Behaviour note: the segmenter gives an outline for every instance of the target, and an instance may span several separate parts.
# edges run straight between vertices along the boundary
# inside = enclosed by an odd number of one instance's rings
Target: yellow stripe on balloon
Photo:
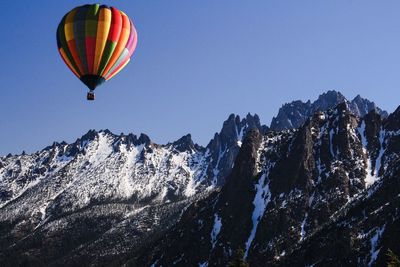
[[[64,30],[66,39],[67,42],[73,39],[74,39],[74,34],[73,27],[74,23],[73,20],[75,15],[77,11],[77,7],[70,12],[68,14],[65,20]]]
[[[102,75],[107,75],[109,71],[117,61],[123,51],[125,47],[131,32],[130,25],[130,21],[126,14],[120,11],[122,15],[123,24],[119,40],[118,41],[113,53],[112,56],[107,64],[106,68],[104,70],[101,74]]]
[[[62,57],[67,65],[74,74],[79,78],[80,78],[80,76],[77,70],[75,70],[75,69],[68,58],[68,57],[65,52],[63,48],[60,48],[59,51]]]
[[[65,20],[65,23],[64,28],[67,45],[70,52],[75,63],[79,69],[80,73],[84,73],[84,71],[82,67],[82,64],[80,59],[76,48],[76,44],[74,38],[75,38],[74,33],[73,26],[74,28],[74,18],[78,10],[78,8],[76,8],[69,12]]]
[[[111,10],[108,8],[101,8],[100,11],[99,15],[99,19],[97,27],[96,44],[94,59],[93,72],[94,74],[98,74],[98,71],[101,60],[106,43],[111,23]]]
[[[105,78],[106,80],[107,81],[111,79],[112,78],[117,74],[130,62],[130,57],[124,64],[117,69],[116,69],[114,73],[113,73],[109,76]]]

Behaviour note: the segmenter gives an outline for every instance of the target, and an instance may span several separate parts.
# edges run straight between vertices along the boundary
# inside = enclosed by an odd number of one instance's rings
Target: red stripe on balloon
[[[112,17],[108,39],[109,40],[113,42],[117,42],[119,38],[122,28],[122,17],[120,11],[113,7],[111,9]]]
[[[93,71],[94,60],[95,52],[96,41],[96,37],[87,37],[85,38],[86,48],[86,52],[88,68],[88,73],[90,74],[94,74]]]

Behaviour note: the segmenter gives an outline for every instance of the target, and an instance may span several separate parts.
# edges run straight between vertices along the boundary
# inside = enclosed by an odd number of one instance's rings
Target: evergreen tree
[[[244,253],[243,249],[237,249],[235,252],[233,259],[228,263],[228,267],[249,267],[248,263],[244,260]]]
[[[400,262],[399,258],[392,250],[388,249],[387,254],[386,254],[388,258],[388,265],[386,266],[391,267],[400,267]]]

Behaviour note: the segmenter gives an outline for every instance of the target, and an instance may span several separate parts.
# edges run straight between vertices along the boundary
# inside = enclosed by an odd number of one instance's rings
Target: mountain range
[[[91,130],[73,143],[55,143],[33,154],[9,155],[0,158],[0,262],[6,266],[226,266],[233,258],[237,249],[244,250],[244,259],[252,266],[384,266],[387,260],[386,253],[389,249],[400,255],[399,203],[400,199],[399,161],[400,149],[400,108],[390,115],[370,101],[358,96],[349,102],[340,92],[328,91],[313,102],[296,101],[283,105],[269,127],[261,124],[258,116],[249,114],[244,118],[231,114],[206,147],[195,144],[189,134],[176,141],[163,145],[153,143],[147,135],[116,135],[107,130],[97,131]]]

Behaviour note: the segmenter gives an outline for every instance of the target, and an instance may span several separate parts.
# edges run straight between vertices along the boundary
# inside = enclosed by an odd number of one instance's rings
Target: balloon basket
[[[87,95],[87,99],[88,101],[92,101],[95,100],[95,94],[92,92],[88,92]]]

